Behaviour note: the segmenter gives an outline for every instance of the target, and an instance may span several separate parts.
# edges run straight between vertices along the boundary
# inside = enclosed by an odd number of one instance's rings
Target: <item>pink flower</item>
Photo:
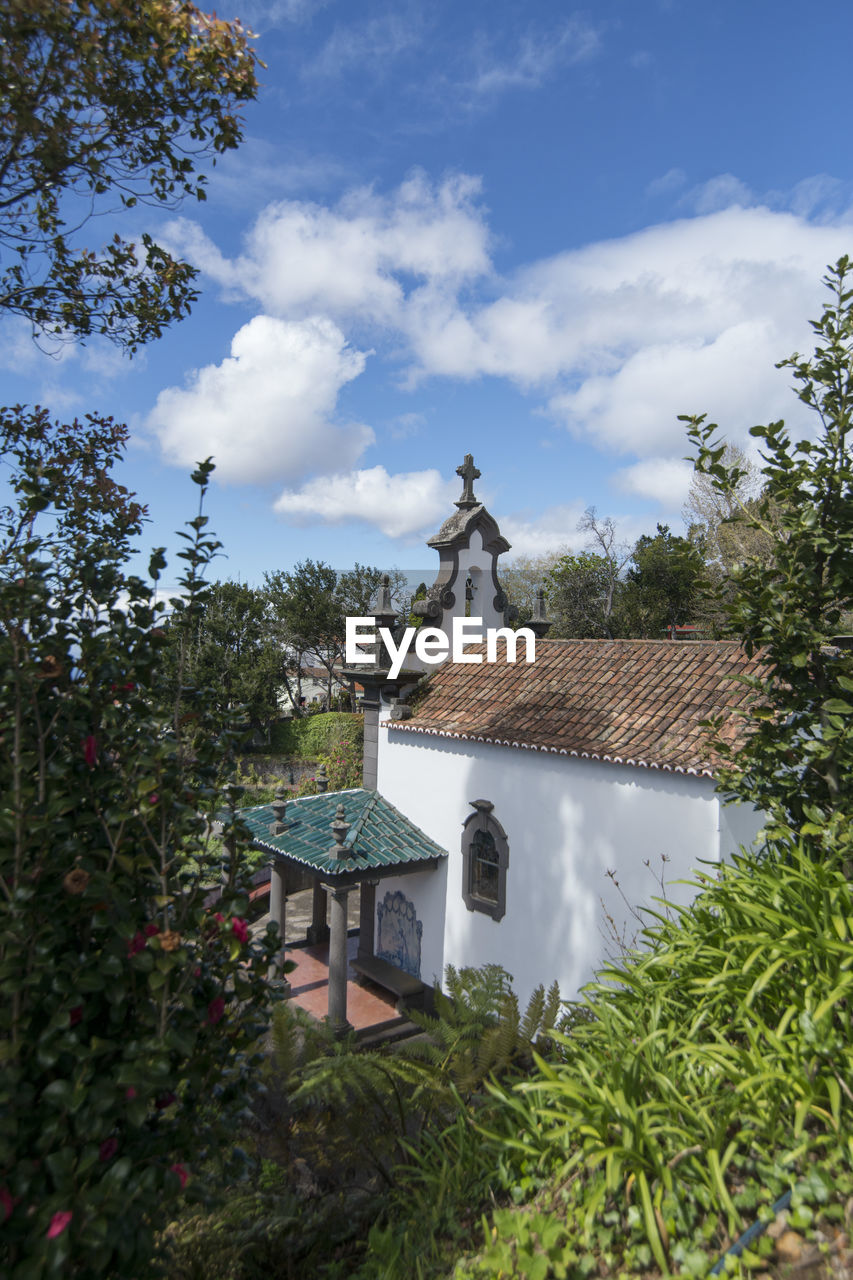
[[[170,1166],[170,1171],[176,1174],[180,1181],[181,1189],[185,1187],[188,1179],[188,1175],[186,1170],[182,1164],[176,1163]]]
[[[118,1140],[114,1137],[109,1137],[100,1144],[99,1153],[99,1158],[101,1162],[105,1162],[111,1159],[115,1154],[118,1148]]]
[[[207,1025],[215,1025],[220,1021],[224,1014],[225,1008],[225,1003],[223,997],[219,996],[211,1000],[208,1006],[208,1012]]]
[[[90,734],[85,739],[83,743],[84,758],[87,765],[91,768],[95,765],[97,761],[98,747],[96,738]]]
[[[159,931],[159,927],[155,922],[150,922],[145,925],[144,931],[146,938],[156,935]]]
[[[149,797],[149,804],[155,805],[159,802],[159,797],[158,793],[154,792]]]
[[[65,1231],[72,1219],[73,1215],[71,1211],[59,1211],[53,1215],[50,1225],[47,1232],[47,1239],[53,1239],[58,1237]]]
[[[246,920],[239,918],[232,919],[232,929],[235,936],[240,943],[247,943],[249,936],[248,924]]]
[[[82,1019],[83,1013],[83,1006],[76,1006],[69,1011],[69,1025],[72,1027],[78,1025]]]
[[[127,1100],[132,1100],[137,1097],[137,1092],[134,1086],[129,1086],[126,1091],[125,1096]]]
[[[3,1211],[3,1222],[7,1221],[11,1216],[13,1211],[15,1202],[9,1191],[7,1186],[3,1185],[0,1189],[0,1205]]]
[[[133,956],[145,948],[146,944],[146,940],[145,935],[141,932],[137,932],[132,939],[128,940],[128,955]]]
[[[214,916],[215,921],[220,924],[224,923],[225,918],[223,914],[217,911]]]

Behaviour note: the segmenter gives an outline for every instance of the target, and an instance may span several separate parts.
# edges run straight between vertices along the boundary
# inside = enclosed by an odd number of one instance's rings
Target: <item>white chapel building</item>
[[[661,895],[661,878],[670,903],[685,903],[696,891],[687,881],[756,839],[762,819],[752,808],[725,805],[715,791],[714,762],[700,724],[717,713],[731,713],[731,734],[750,690],[735,678],[760,669],[734,642],[548,639],[538,618],[534,661],[504,662],[499,642],[497,662],[430,666],[413,660],[391,681],[387,654],[352,673],[366,689],[364,787],[289,803],[284,823],[269,825],[269,808],[252,812],[257,844],[278,855],[280,876],[297,863],[316,876],[317,931],[325,929],[327,893],[332,898],[329,1020],[345,1025],[346,893],[361,885],[359,956],[354,968],[410,987],[439,985],[446,968],[497,963],[510,973],[522,1007],[538,984],[558,981],[563,999],[571,999],[620,946],[631,943],[642,927],[637,912]],[[441,558],[435,581],[416,608],[426,623],[451,637],[454,618],[479,617],[487,628],[502,626],[506,608],[497,561],[510,546],[472,489],[477,473],[469,455],[459,470],[464,486],[455,511],[429,543]],[[377,608],[377,624],[390,625],[393,614],[388,598]],[[331,809],[336,813],[335,844],[328,838]],[[485,644],[468,648],[485,659]]]

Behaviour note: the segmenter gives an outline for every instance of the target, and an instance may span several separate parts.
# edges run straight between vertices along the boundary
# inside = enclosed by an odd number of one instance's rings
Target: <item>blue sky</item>
[[[0,356],[3,402],[42,402],[62,417],[97,409],[129,422],[134,437],[123,477],[151,508],[147,544],[174,543],[171,531],[192,514],[192,461],[213,453],[218,472],[207,510],[228,554],[218,573],[258,584],[265,572],[310,556],[344,568],[356,561],[429,570],[437,558],[423,545],[459,496],[455,467],[471,451],[483,475],[477,487],[518,554],[582,545],[576,522],[589,504],[613,516],[626,540],[678,519],[689,477],[680,413],[705,411],[740,443],[753,423],[783,417],[797,427],[809,425],[775,360],[810,346],[808,319],[820,312],[822,268],[853,248],[849,51],[853,12],[843,3],[814,0],[807,10],[786,0],[599,0],[585,8],[553,2],[270,0],[234,0],[266,65],[260,97],[245,113],[246,145],[211,172],[208,202],[165,215],[139,209],[124,217],[125,235],[149,230],[200,266],[202,295],[191,317],[130,362],[98,341],[46,357],[32,345],[25,325],[5,321]]]

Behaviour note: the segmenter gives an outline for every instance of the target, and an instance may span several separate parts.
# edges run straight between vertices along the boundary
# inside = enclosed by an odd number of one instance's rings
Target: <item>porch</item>
[[[405,1023],[406,1004],[429,1002],[429,988],[421,979],[421,925],[411,903],[399,889],[387,892],[378,906],[375,893],[384,880],[435,868],[447,854],[375,791],[356,788],[290,800],[281,789],[272,804],[241,810],[241,817],[251,831],[253,847],[272,855],[266,874],[258,873],[253,900],[269,894],[269,912],[263,919],[276,922],[283,945],[277,961],[297,963],[297,971],[281,980],[281,991],[314,1016],[324,1016],[337,1035],[399,1021]]]
[[[312,944],[306,939],[314,918],[314,894],[311,888],[287,896],[285,959],[297,966],[288,976],[291,1001],[319,1021],[327,1017],[329,999],[329,941]],[[346,1008],[348,1022],[357,1033],[368,1033],[390,1022],[405,1023],[405,1016],[397,1012],[395,995],[372,984],[363,985],[357,981],[350,963],[357,958],[359,946],[360,888],[350,892],[347,908],[347,959]],[[268,914],[259,918],[254,927],[263,932],[270,918]]]

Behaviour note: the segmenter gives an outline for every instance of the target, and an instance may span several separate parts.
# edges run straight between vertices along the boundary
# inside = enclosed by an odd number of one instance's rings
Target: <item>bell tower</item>
[[[438,628],[451,637],[453,619],[467,617],[482,618],[483,629],[504,626],[506,621],[507,601],[499,581],[497,565],[498,557],[510,549],[510,544],[501,534],[497,523],[474,494],[474,482],[481,474],[474,464],[472,454],[466,454],[462,464],[456,470],[463,482],[462,494],[455,504],[457,511],[446,520],[438,532],[427,543],[439,552],[440,562],[438,572],[424,599],[413,604],[413,612],[424,619],[427,625]]]

